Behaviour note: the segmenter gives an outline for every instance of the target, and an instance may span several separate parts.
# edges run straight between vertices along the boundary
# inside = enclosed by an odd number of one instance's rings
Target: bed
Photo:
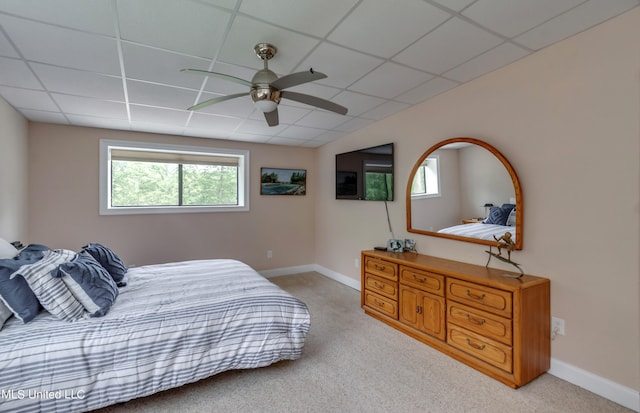
[[[505,234],[505,232],[511,232],[514,243],[516,239],[515,235],[516,233],[514,226],[479,223],[472,223],[470,224],[463,224],[450,227],[439,230],[438,233],[442,233],[485,240],[495,241],[495,238],[499,238]]]
[[[510,232],[512,236],[511,239],[514,243],[516,240],[516,204],[505,203],[500,206],[490,208],[489,213],[486,219],[479,223],[474,223],[457,225],[441,229],[438,233],[460,236],[485,240],[494,241],[501,238],[506,232]]]
[[[8,318],[0,332],[0,411],[23,412],[76,412],[87,411],[145,396],[196,381],[227,370],[258,368],[283,360],[294,360],[300,357],[310,325],[310,315],[305,304],[270,282],[244,263],[227,259],[167,263],[130,268],[126,274],[126,286],[119,287],[117,298],[106,315],[66,322],[46,311],[42,311],[26,325],[16,317]]]

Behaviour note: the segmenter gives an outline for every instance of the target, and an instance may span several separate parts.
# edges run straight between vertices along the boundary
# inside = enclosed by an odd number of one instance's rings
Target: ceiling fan
[[[277,106],[282,98],[288,99],[344,115],[349,110],[345,107],[321,98],[296,92],[283,90],[288,88],[328,77],[324,74],[313,70],[289,74],[279,78],[274,72],[268,69],[268,61],[275,56],[278,48],[268,43],[258,43],[254,48],[255,53],[264,63],[264,68],[256,73],[250,82],[240,78],[220,73],[196,69],[184,69],[180,71],[224,79],[250,87],[249,92],[233,94],[214,98],[198,103],[187,110],[198,110],[207,106],[235,98],[250,95],[256,107],[263,112],[269,126],[276,126],[279,122]]]

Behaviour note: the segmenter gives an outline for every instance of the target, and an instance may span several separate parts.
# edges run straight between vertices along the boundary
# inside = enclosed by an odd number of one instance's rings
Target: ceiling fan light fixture
[[[262,112],[264,113],[268,113],[273,111],[277,109],[278,104],[276,102],[269,100],[259,100],[254,102],[255,106]]]

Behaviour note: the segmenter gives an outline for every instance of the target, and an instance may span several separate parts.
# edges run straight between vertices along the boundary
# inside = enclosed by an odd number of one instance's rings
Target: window
[[[227,211],[245,211],[249,209],[249,182],[248,177],[249,151],[152,144],[147,143],[101,140],[100,145],[100,215],[120,214],[165,213]]]
[[[438,156],[430,156],[420,166],[416,172],[412,185],[411,194],[412,198],[419,198],[440,196],[439,187],[439,160]]]

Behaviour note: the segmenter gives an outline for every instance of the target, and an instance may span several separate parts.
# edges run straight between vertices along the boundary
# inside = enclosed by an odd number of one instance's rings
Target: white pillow
[[[4,259],[11,258],[15,257],[18,253],[19,252],[12,244],[1,238],[0,239],[0,259]]]

